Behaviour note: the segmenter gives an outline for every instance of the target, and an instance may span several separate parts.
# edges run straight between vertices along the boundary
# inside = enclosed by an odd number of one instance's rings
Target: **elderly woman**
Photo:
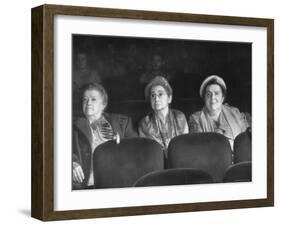
[[[109,114],[104,112],[108,101],[108,96],[104,88],[99,83],[95,83],[91,84],[88,84],[84,87],[82,108],[83,108],[84,117],[77,119],[73,125],[73,134],[72,177],[72,185],[73,189],[78,189],[93,188],[94,184],[92,156],[95,149],[100,144],[109,140],[115,139],[119,140],[121,138],[136,136],[136,132],[132,128],[131,120],[127,116],[115,114]]]
[[[169,83],[165,78],[157,75],[154,79],[152,79],[145,89],[145,94],[146,100],[149,100],[151,105],[152,111],[146,116],[142,119],[139,125],[139,135],[143,137],[147,137],[155,140],[163,146],[164,152],[167,157],[167,148],[170,141],[173,137],[183,134],[188,133],[188,127],[186,119],[184,114],[177,110],[170,109],[169,105],[172,101],[172,89]]]
[[[189,120],[190,132],[216,132],[222,134],[228,138],[232,148],[235,137],[242,132],[246,131],[250,124],[246,119],[245,115],[236,108],[223,103],[225,99],[227,90],[226,85],[223,79],[216,75],[211,75],[204,80],[201,85],[200,90],[200,97],[204,100],[205,104],[202,110],[191,115]]]

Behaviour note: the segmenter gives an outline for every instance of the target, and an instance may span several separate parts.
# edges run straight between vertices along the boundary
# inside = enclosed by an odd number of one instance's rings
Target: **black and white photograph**
[[[215,41],[178,39],[72,34],[72,179],[72,190],[182,185],[236,182],[252,182],[252,122],[252,42]]]
[[[53,5],[43,5],[32,9],[32,185],[32,216],[41,220],[60,220],[204,211],[274,206],[274,19],[256,18],[141,10]]]

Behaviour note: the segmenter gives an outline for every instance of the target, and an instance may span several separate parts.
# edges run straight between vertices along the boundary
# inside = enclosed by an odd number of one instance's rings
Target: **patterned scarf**
[[[115,138],[115,135],[112,127],[110,123],[106,120],[104,116],[103,115],[100,119],[94,122],[90,125],[93,131],[97,131],[101,136],[102,139],[107,140],[111,140]]]
[[[159,117],[154,114],[154,117],[153,117],[155,128],[158,134],[160,135],[159,140],[161,139],[161,142],[165,149],[167,149],[169,143],[172,138],[178,135],[176,122],[172,114],[169,112],[168,116],[167,114],[167,118],[166,122],[163,122]]]
[[[104,117],[105,116],[101,116],[101,118],[94,122],[90,124],[90,125],[92,132],[92,145],[91,143],[92,151],[92,155],[97,146],[109,140],[115,139],[115,137],[113,129],[111,125]],[[93,163],[91,160],[90,173],[88,181],[88,186],[92,186],[94,185],[93,168]]]

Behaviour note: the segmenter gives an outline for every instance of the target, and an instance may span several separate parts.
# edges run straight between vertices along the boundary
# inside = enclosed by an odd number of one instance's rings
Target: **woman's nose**
[[[88,105],[91,104],[92,101],[90,100],[91,99],[87,100],[86,104]]]

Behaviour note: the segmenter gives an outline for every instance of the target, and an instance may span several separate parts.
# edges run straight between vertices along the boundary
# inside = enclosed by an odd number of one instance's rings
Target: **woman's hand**
[[[76,162],[73,162],[72,170],[73,170],[72,178],[74,182],[81,183],[82,183],[85,177],[83,171],[83,170],[80,164]]]

